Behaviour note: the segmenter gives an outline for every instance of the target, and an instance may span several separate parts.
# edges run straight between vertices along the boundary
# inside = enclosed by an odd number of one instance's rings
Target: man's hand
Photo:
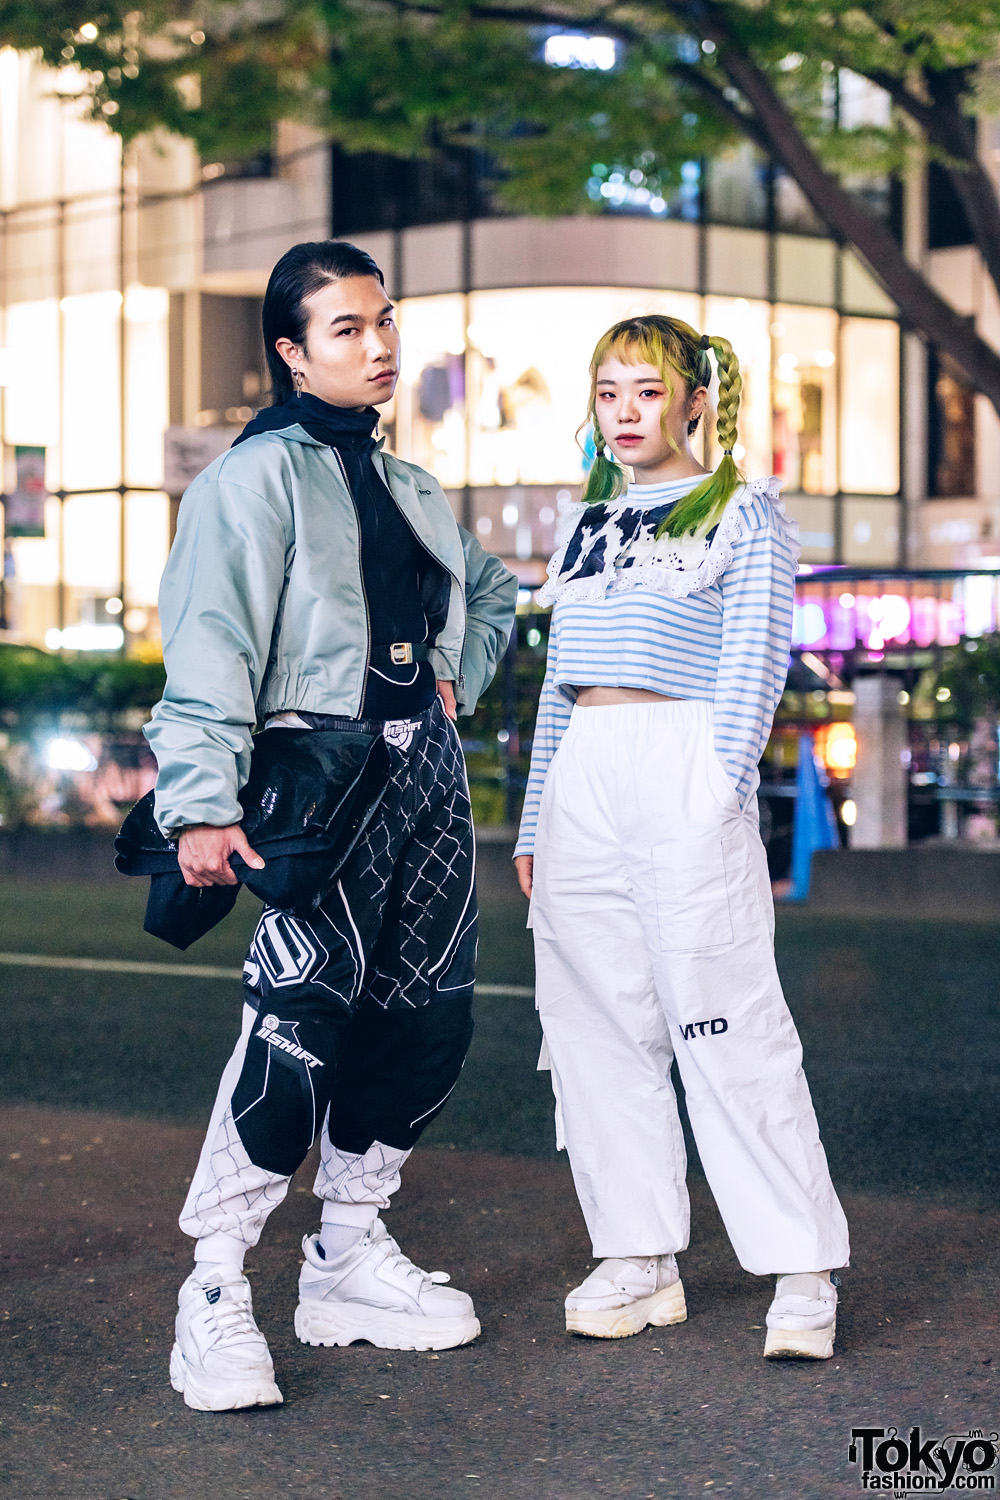
[[[186,884],[195,887],[238,884],[237,878],[229,863],[229,855],[237,852],[249,866],[255,869],[263,869],[265,862],[250,846],[240,824],[235,824],[227,827],[196,825],[183,829],[178,840],[178,860]]]
[[[533,855],[523,855],[515,858],[514,863],[520,888],[525,897],[530,900],[532,892],[533,880]]]
[[[457,716],[457,708],[453,684],[452,680],[437,680],[437,690],[442,700],[445,712],[451,720],[455,721]]]

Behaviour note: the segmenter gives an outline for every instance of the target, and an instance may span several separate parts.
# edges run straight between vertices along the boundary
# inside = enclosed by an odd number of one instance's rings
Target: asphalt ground
[[[686,1324],[608,1343],[565,1336],[560,1301],[592,1264],[565,1159],[555,1153],[547,1077],[534,1072],[539,1032],[530,999],[482,998],[471,1057],[453,1099],[411,1160],[388,1226],[419,1264],[445,1268],[475,1298],[484,1333],[475,1346],[436,1355],[305,1348],[291,1330],[300,1237],[317,1223],[308,1162],[250,1260],[258,1317],[269,1339],[287,1404],[270,1412],[192,1414],[166,1382],[174,1301],[190,1252],[175,1220],[240,1008],[233,981],[1,967],[0,1200],[0,1497],[48,1500],[362,1500],[529,1496],[552,1500],[710,1495],[835,1497],[863,1494],[858,1467],[847,1460],[852,1426],[921,1427],[923,1439],[997,1428],[1000,1130],[996,1105],[1000,1050],[1000,926],[835,921],[779,910],[777,951],[833,1171],[852,1222],[853,1266],[844,1275],[836,1358],[825,1364],[767,1364],[759,1357],[770,1286],[738,1268],[692,1152],[693,1241],[682,1262],[690,1315]],[[38,880],[0,883],[0,951],[237,966],[256,908],[245,896],[227,925],[181,956],[141,934],[139,884],[61,884]],[[531,957],[523,910],[500,854],[483,862],[481,979],[492,984],[530,985]]]

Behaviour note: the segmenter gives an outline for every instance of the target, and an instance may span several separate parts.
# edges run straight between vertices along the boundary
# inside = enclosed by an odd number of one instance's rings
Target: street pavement
[[[855,1253],[843,1280],[836,1358],[827,1363],[766,1364],[760,1356],[770,1284],[739,1269],[692,1154],[693,1235],[682,1265],[690,1315],[686,1323],[613,1343],[566,1337],[561,1300],[592,1264],[566,1161],[554,1151],[547,1080],[533,1071],[538,1032],[530,1000],[496,997],[481,1002],[478,1037],[454,1101],[410,1161],[388,1227],[414,1259],[472,1293],[484,1328],[477,1344],[438,1355],[299,1346],[292,1329],[300,1239],[317,1221],[308,1162],[249,1262],[258,1317],[271,1345],[285,1406],[251,1413],[193,1414],[169,1387],[166,1371],[176,1290],[188,1269],[189,1247],[175,1222],[239,1004],[238,987],[221,982],[0,969],[5,1021],[0,1034],[0,1203],[0,1497],[13,1500],[451,1500],[455,1497],[658,1500],[716,1494],[826,1500],[865,1493],[849,1452],[852,1427],[921,1429],[921,1441],[996,1429],[1000,1239],[997,1079],[1000,1061],[1000,926],[830,922],[789,911],[778,913],[778,962],[805,1042],[806,1064],[836,1181],[843,1188]],[[133,891],[38,884],[0,887],[0,950],[170,958],[138,934]],[[530,983],[530,952],[505,867],[485,861],[482,979],[510,985]],[[185,956],[192,962],[235,962],[252,910],[225,935]]]

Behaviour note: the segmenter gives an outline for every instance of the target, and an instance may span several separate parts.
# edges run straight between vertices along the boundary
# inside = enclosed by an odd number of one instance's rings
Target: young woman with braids
[[[539,601],[555,607],[516,862],[536,944],[537,1001],[545,1037],[541,1066],[551,1067],[559,1144],[566,1145],[598,1266],[565,1300],[568,1331],[616,1338],[687,1317],[675,1256],[689,1243],[685,1148],[669,1073],[676,1056],[701,1161],[737,1256],[747,1271],[779,1278],[767,1319],[765,1357],[831,1357],[837,1296],[830,1269],[848,1263],[847,1224],[830,1179],[802,1066],[800,1044],[780,987],[773,956],[773,910],[756,809],[757,768],[787,670],[797,546],[771,478],[744,483],[734,461],[741,376],[731,345],[669,317],[648,315],[617,323],[598,343],[591,365],[590,416],[597,452],[580,505],[571,507]],[[719,374],[718,429],[723,461],[709,475],[693,456],[690,440],[707,406],[712,350]]]

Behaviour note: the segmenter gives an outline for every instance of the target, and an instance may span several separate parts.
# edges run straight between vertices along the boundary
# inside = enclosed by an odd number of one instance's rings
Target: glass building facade
[[[163,436],[168,420],[168,289],[149,273],[143,242],[157,211],[138,206],[140,162],[124,167],[119,141],[101,127],[81,121],[73,105],[54,96],[74,87],[72,71],[53,77],[10,50],[0,53],[0,366],[5,494],[17,489],[21,458],[35,450],[41,460],[45,494],[13,516],[5,506],[3,624],[20,638],[40,645],[121,645],[126,629],[136,642],[156,639],[155,598],[169,537],[169,501],[163,490]],[[152,146],[145,190],[152,192],[170,164],[156,159]]]
[[[895,562],[899,545],[899,331],[895,320],[760,298],[657,289],[649,284],[615,287],[523,287],[403,299],[399,313],[405,353],[400,386],[384,423],[399,453],[433,470],[445,485],[466,497],[469,517],[486,543],[523,561],[548,554],[557,491],[580,484],[588,458],[588,434],[578,430],[587,408],[589,357],[599,336],[614,321],[641,313],[664,312],[733,342],[744,376],[737,459],[748,474],[777,473],[785,483],[790,510],[800,519],[807,561]],[[720,457],[710,423],[703,440],[704,461],[712,467]]]
[[[773,472],[783,479],[788,510],[800,520],[806,561],[892,567],[901,559],[904,529],[900,492],[901,344],[894,308],[857,258],[820,233],[793,185],[762,165],[749,148],[699,168],[661,212],[634,200],[591,216],[545,220],[496,215],[475,160],[367,169],[301,132],[281,135],[273,157],[244,177],[224,164],[203,163],[179,140],[140,142],[123,157],[118,139],[55,97],[52,75],[11,51],[0,53],[0,413],[4,451],[5,534],[2,626],[11,638],[53,646],[104,645],[154,653],[158,643],[156,595],[183,478],[219,453],[266,395],[257,320],[268,271],[286,247],[337,232],[368,248],[384,268],[403,334],[402,379],[382,426],[393,449],[437,474],[464,523],[516,566],[527,588],[542,578],[560,498],[581,482],[587,460],[587,367],[594,342],[613,320],[642,312],[665,312],[732,340],[744,371],[738,459],[749,475]],[[381,212],[361,189],[385,178]],[[706,463],[717,459],[710,422],[702,438]],[[43,484],[27,485],[33,462],[43,466]]]

